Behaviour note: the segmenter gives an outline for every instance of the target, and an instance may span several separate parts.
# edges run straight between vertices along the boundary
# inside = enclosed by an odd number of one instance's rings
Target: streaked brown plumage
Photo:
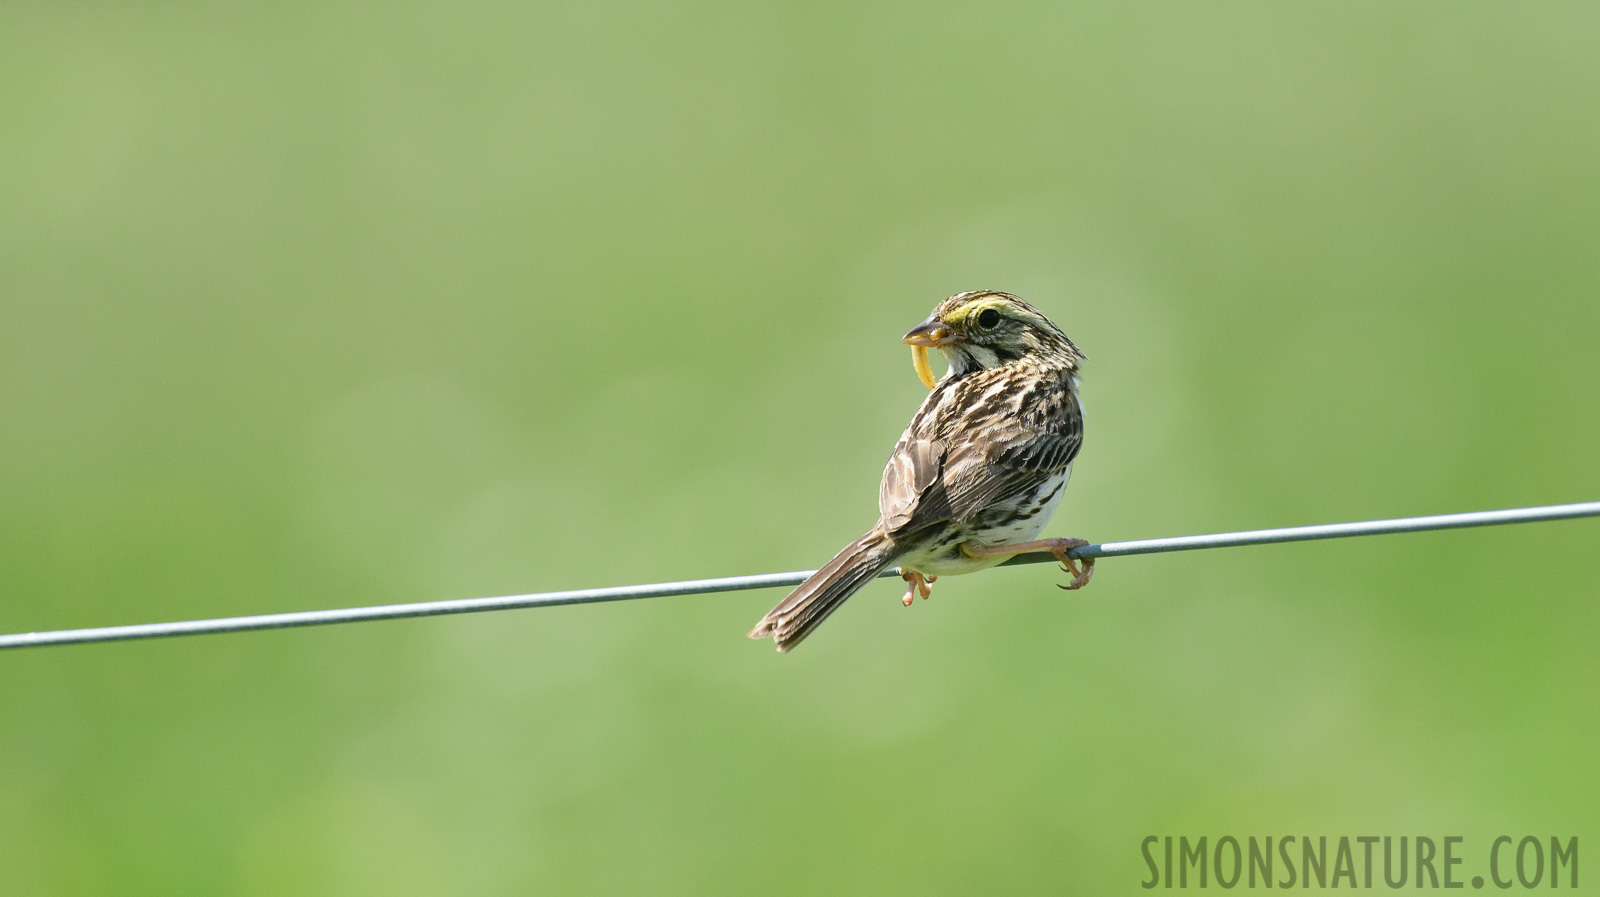
[[[897,565],[908,583],[906,604],[937,577],[986,569],[1024,551],[1053,551],[1075,578],[1063,588],[1081,588],[1092,575],[1092,560],[1079,567],[1065,552],[1086,542],[1075,539],[1035,540],[1061,499],[1083,437],[1083,412],[1077,392],[1079,369],[1086,356],[1043,314],[1012,294],[976,290],[950,297],[904,339],[910,345],[940,348],[950,363],[949,372],[935,386],[892,451],[879,492],[880,521],[779,603],[750,633],[751,638],[774,637],[780,652],[796,646],[852,594],[885,569]]]

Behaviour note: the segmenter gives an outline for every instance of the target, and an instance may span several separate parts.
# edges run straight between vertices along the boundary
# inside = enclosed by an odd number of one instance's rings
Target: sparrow
[[[908,582],[903,603],[909,606],[917,594],[927,599],[936,578],[985,570],[1021,552],[1052,552],[1073,579],[1060,588],[1078,589],[1090,582],[1094,560],[1075,561],[1067,552],[1090,543],[1076,538],[1037,538],[1061,500],[1083,440],[1083,408],[1079,395],[1079,373],[1086,356],[1045,314],[1013,294],[986,290],[959,293],[944,301],[902,340],[912,347],[917,374],[931,390],[894,447],[883,474],[879,494],[879,520],[773,608],[748,635],[752,638],[774,638],[779,652],[793,649],[854,593],[891,566]],[[938,349],[948,360],[947,375],[935,382],[926,357],[929,348]]]

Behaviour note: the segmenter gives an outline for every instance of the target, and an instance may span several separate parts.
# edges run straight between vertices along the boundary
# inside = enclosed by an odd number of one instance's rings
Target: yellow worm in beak
[[[925,386],[931,390],[936,386],[937,381],[932,371],[929,361],[928,347],[913,344],[912,351],[914,369],[918,377]]]

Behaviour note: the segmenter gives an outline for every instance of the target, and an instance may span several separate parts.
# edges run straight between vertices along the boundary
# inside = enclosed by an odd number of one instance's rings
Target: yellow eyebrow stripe
[[[959,324],[968,318],[986,309],[991,308],[1002,311],[1008,308],[1009,304],[1002,298],[990,295],[985,295],[970,300],[941,316],[946,323]]]

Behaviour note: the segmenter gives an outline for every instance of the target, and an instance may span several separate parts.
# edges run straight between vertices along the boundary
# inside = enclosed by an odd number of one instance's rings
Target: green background
[[[1042,307],[1086,350],[1087,444],[1051,533],[1104,540],[1597,499],[1600,432],[1600,15],[1591,4],[1012,5],[411,2],[59,4],[19,0],[0,6],[0,628],[8,632],[611,585],[816,567],[872,522],[883,458],[923,394],[898,337],[946,295],[971,288],[1010,289]],[[897,583],[872,584],[792,656],[742,637],[780,591],[0,654],[0,894],[201,894],[1139,893],[1144,835],[1464,835],[1469,879],[1495,835],[1600,835],[1599,525],[1593,521],[1106,561],[1090,590],[1067,595],[1046,566],[941,581],[933,600],[903,610]]]

